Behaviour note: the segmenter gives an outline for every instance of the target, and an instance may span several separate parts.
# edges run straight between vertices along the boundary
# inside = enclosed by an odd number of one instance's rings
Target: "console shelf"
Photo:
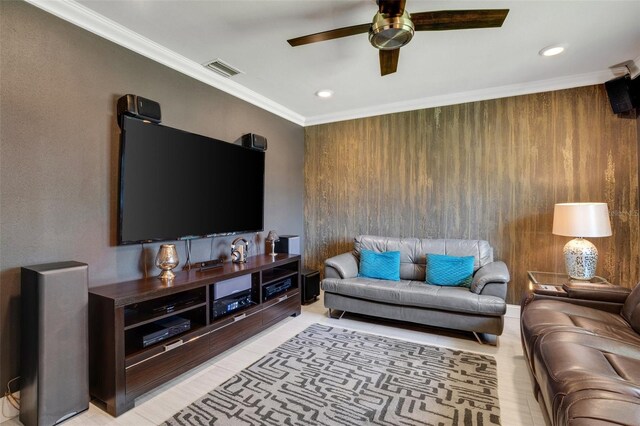
[[[219,268],[202,271],[195,270],[179,272],[170,284],[155,277],[89,288],[89,326],[90,392],[93,397],[103,402],[108,413],[117,416],[133,407],[136,398],[289,316],[300,314],[300,255],[277,254],[277,256],[263,255],[250,257],[245,264],[225,263]],[[214,290],[217,283],[249,274],[251,285],[251,304],[216,319],[213,315]],[[269,287],[286,280],[292,281],[276,293]],[[266,290],[274,294],[267,297]]]
[[[262,277],[262,285],[266,285],[294,276],[297,272],[292,270],[279,268],[275,268],[273,271],[263,272]]]
[[[159,315],[157,314],[136,314],[135,323],[129,325],[125,325],[124,330],[126,331],[149,323],[174,316],[183,313],[188,312],[196,308],[207,306],[207,302],[203,300],[203,302],[184,308],[173,311],[169,313]],[[125,318],[125,324],[129,322]],[[126,310],[124,315],[127,316]]]

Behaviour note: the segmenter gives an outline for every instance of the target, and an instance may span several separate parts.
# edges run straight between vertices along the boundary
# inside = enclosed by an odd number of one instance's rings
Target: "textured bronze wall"
[[[603,86],[593,86],[574,89],[414,111],[308,127],[305,132],[305,263],[320,270],[326,258],[352,249],[353,236],[360,234],[406,237],[487,239],[495,249],[495,258],[506,261],[512,276],[507,302],[517,304],[527,284],[526,270],[564,271],[562,247],[570,239],[551,235],[553,207],[556,202],[606,201],[611,211],[612,237],[590,239],[600,251],[598,273],[613,282],[632,288],[639,278],[638,155],[638,132],[635,120],[617,118],[612,114]]]

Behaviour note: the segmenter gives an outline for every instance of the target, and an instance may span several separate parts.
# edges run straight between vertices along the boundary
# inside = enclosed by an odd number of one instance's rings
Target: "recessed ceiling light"
[[[332,97],[334,92],[332,90],[324,89],[316,92],[315,95],[321,98],[328,98]]]
[[[547,57],[559,55],[565,51],[565,47],[561,45],[551,45],[553,46],[548,46],[539,51],[539,55]]]

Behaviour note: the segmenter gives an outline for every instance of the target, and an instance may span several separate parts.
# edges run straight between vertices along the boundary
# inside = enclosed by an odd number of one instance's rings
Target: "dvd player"
[[[272,297],[285,291],[292,287],[292,281],[290,277],[286,279],[272,284],[266,285],[263,288],[263,301],[265,301]]]
[[[154,344],[162,341],[170,337],[169,335],[169,331],[166,329],[160,328],[156,328],[156,331],[146,334],[142,336],[142,347],[145,348]]]
[[[176,335],[184,332],[190,330],[191,324],[190,320],[175,316],[153,322],[150,326],[150,332],[142,336],[142,345],[144,349],[149,346],[162,341]]]
[[[159,314],[168,313],[185,308],[205,300],[204,296],[200,294],[191,294],[186,297],[181,295],[172,297],[167,297],[158,305],[149,304],[143,303],[139,305],[138,309],[139,311],[153,314]]]

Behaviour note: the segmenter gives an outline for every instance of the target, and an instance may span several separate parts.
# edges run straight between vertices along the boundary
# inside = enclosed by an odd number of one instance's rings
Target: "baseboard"
[[[19,414],[19,410],[15,409],[9,402],[5,396],[0,399],[0,423],[2,423],[13,418],[17,417]],[[19,390],[13,394],[18,398],[20,393]]]
[[[507,307],[505,316],[511,318],[515,318],[520,319],[521,309],[520,305],[507,304]]]

